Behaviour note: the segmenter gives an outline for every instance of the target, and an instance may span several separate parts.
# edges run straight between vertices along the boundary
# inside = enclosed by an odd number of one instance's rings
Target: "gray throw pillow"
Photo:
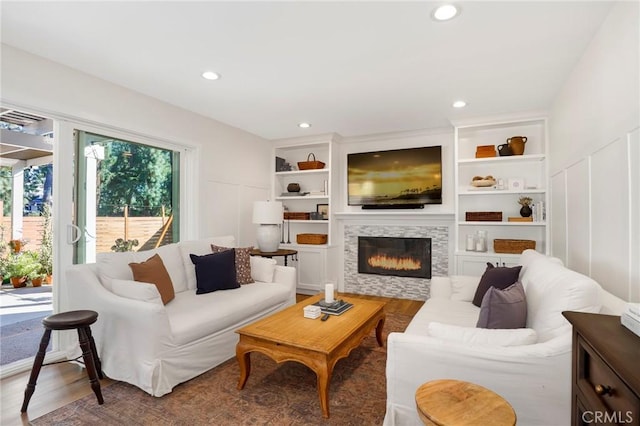
[[[485,294],[490,287],[494,287],[498,289],[504,289],[516,282],[519,278],[519,274],[522,266],[508,267],[495,267],[489,262],[487,262],[487,268],[480,281],[473,299],[473,304],[478,307],[480,307]]]
[[[526,327],[527,307],[525,293],[522,283],[519,281],[503,290],[498,289],[491,287],[485,294],[482,301],[480,315],[476,326],[479,328],[500,329],[509,329],[522,328]]]

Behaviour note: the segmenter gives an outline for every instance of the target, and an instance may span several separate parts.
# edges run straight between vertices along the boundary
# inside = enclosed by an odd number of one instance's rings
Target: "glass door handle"
[[[68,224],[67,227],[67,243],[69,244],[73,244],[77,243],[80,239],[82,234],[82,230],[77,226],[73,224]]]

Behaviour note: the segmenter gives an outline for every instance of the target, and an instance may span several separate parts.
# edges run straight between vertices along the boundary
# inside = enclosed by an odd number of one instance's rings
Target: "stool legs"
[[[101,362],[98,355],[97,349],[95,345],[95,342],[92,335],[90,327],[86,327],[85,330],[87,334],[90,343],[90,347],[93,355],[94,361],[96,367],[97,373],[99,379],[105,379],[102,371]]]
[[[90,327],[77,327],[78,337],[83,359],[90,381],[91,387],[97,398],[99,404],[102,405],[104,402],[101,390],[99,379],[104,378],[101,367],[101,363],[98,356],[94,340],[91,333]],[[52,329],[46,327],[40,343],[39,349],[34,361],[28,384],[25,390],[25,394],[21,410],[22,413],[26,412],[31,398],[35,390],[36,384],[45,356],[47,347],[49,343]]]
[[[31,397],[35,390],[37,380],[45,357],[47,347],[50,339],[51,333],[51,329],[45,329],[43,336],[42,336],[38,352],[35,358],[28,384],[25,390],[25,394],[21,410],[22,413],[26,412]]]
[[[100,383],[98,379],[98,374],[96,368],[95,358],[97,357],[92,350],[91,346],[95,346],[95,344],[91,345],[92,339],[90,340],[86,330],[89,327],[78,328],[78,333],[80,345],[84,362],[90,381],[91,387],[97,398],[99,404],[102,405],[104,401],[101,392]]]

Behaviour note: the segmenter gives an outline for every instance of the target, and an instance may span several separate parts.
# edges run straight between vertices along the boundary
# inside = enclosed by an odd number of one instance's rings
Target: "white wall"
[[[637,2],[621,2],[616,5],[574,69],[556,98],[550,114],[550,149],[552,193],[552,254],[562,258],[570,268],[591,276],[608,290],[623,299],[638,302],[640,297],[640,26],[639,6]]]
[[[71,122],[92,123],[99,127],[112,128],[131,134],[134,141],[137,135],[194,148],[196,161],[193,167],[195,192],[189,206],[195,209],[195,226],[190,227],[190,235],[183,235],[182,239],[208,235],[234,234],[241,244],[253,244],[254,232],[250,218],[252,200],[267,199],[272,162],[270,142],[247,132],[163,102],[6,45],[2,45],[0,104],[19,106],[39,112],[44,112],[55,118],[63,117]]]

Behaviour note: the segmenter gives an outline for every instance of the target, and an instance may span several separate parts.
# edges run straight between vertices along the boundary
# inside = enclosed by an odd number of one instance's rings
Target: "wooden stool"
[[[90,325],[96,322],[98,316],[97,312],[89,310],[77,310],[52,315],[48,316],[42,320],[45,330],[41,340],[38,352],[35,358],[28,384],[25,391],[25,395],[21,410],[22,413],[26,412],[30,399],[34,392],[38,376],[43,365],[49,365],[43,363],[47,347],[49,343],[52,330],[62,330],[77,329],[79,338],[79,342],[85,367],[89,376],[92,389],[96,395],[99,404],[103,404],[103,398],[101,392],[99,379],[103,379],[101,365],[90,329]]]
[[[493,426],[504,425],[512,426],[516,424],[516,415],[510,404],[497,394],[481,386],[459,380],[437,380],[423,384],[416,392],[416,402],[419,415],[424,424],[442,426],[480,425],[484,424]]]

